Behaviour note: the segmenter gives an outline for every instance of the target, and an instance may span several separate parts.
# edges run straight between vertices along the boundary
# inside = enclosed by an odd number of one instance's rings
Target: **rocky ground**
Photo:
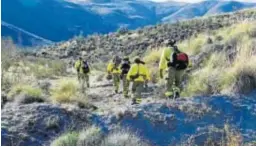
[[[106,133],[117,127],[127,128],[137,133],[151,145],[203,145],[207,144],[210,137],[215,145],[219,144],[227,132],[223,131],[223,127],[228,124],[241,133],[242,143],[249,142],[256,139],[256,126],[254,122],[256,121],[256,107],[255,92],[247,96],[236,96],[232,97],[224,96],[200,97],[188,98],[181,98],[177,100],[156,99],[157,95],[155,86],[151,85],[145,90],[142,104],[133,106],[130,104],[132,100],[123,98],[121,94],[113,94],[113,88],[111,82],[103,80],[98,82],[92,79],[92,87],[86,91],[90,104],[96,106],[94,110],[85,108],[83,109],[71,104],[64,104],[58,105],[42,103],[36,103],[20,105],[15,105],[11,103],[7,103],[2,110],[1,114],[2,116],[2,123],[1,133],[2,145],[49,145],[52,140],[64,132],[71,130],[79,130],[93,124],[99,126]],[[56,80],[51,80],[52,86],[57,86]]]

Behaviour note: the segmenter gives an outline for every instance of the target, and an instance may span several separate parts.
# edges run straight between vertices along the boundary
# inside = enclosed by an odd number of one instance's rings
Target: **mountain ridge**
[[[256,6],[256,3],[244,3],[232,1],[231,2],[211,1],[206,1],[192,4],[175,2],[163,2],[159,3],[145,0],[126,0],[122,1],[112,0],[88,0],[84,1],[70,0],[41,0],[33,1],[11,0],[13,1],[6,0],[2,0],[2,21],[6,22],[31,33],[51,41],[56,42],[67,40],[75,36],[80,35],[87,36],[95,33],[104,34],[117,31],[120,28],[125,27],[129,29],[135,29],[150,25],[155,25],[159,23],[171,23],[182,20],[209,15],[235,11]],[[17,35],[10,34],[2,34],[2,36],[10,36],[13,38],[18,38]],[[25,39],[22,40],[28,40],[31,38]],[[4,26],[3,29],[7,29]]]

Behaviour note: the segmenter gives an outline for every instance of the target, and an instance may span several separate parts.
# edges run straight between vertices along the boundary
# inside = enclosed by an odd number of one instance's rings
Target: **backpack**
[[[176,68],[182,70],[187,68],[188,67],[189,59],[187,54],[182,52],[178,53],[177,54],[177,64]]]
[[[123,62],[121,66],[122,74],[127,74],[129,72],[130,68],[130,62],[128,61],[123,61]]]
[[[81,66],[83,67],[81,67],[83,71],[83,73],[89,73],[90,71],[90,69],[87,61],[82,61],[82,65]]]

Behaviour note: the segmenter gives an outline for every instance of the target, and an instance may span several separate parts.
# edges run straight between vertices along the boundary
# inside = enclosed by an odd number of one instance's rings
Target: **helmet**
[[[140,63],[141,61],[139,56],[136,56],[134,60],[135,63]]]
[[[168,40],[167,41],[166,39],[165,44],[170,46],[174,46],[176,42],[176,40],[172,39]]]
[[[128,56],[124,56],[123,59],[124,60],[129,60],[129,57]]]

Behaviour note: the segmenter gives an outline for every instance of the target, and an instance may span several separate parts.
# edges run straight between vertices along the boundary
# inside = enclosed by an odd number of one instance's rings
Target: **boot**
[[[176,99],[180,97],[180,96],[179,92],[175,92],[173,98]]]
[[[133,105],[140,104],[135,100],[137,99],[133,99],[131,105]]]

